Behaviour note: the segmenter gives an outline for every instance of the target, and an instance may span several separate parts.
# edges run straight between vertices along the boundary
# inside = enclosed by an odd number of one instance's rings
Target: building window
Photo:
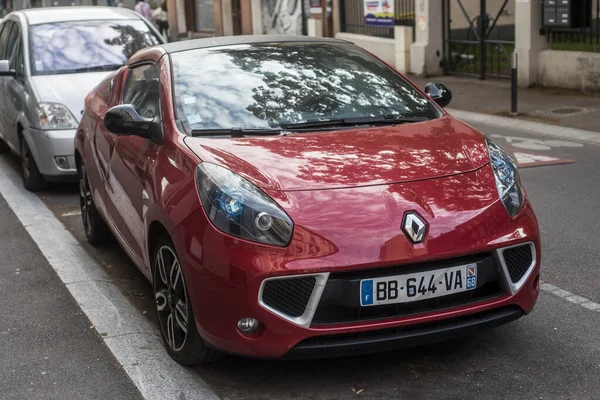
[[[196,18],[195,25],[196,31],[205,30],[214,30],[214,15],[213,0],[195,0],[195,14]]]

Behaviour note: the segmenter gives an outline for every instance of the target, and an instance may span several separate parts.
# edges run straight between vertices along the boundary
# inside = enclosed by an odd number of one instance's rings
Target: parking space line
[[[95,261],[56,217],[40,198],[22,188],[21,179],[3,158],[0,158],[0,193],[6,201],[71,294],[102,338],[107,346],[140,391],[144,399],[218,399],[218,397],[200,377],[191,370],[183,367],[171,360],[164,348],[157,327],[145,318],[130,302],[112,282],[99,263]]]
[[[572,303],[580,306],[591,311],[595,311],[600,313],[600,304],[592,301],[586,298],[572,293],[566,290],[560,288],[554,285],[544,282],[540,282],[540,288],[541,290],[552,294],[563,299]]]

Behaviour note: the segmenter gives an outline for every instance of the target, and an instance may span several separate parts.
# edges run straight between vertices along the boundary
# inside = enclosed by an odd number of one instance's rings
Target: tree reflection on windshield
[[[390,76],[389,69],[358,52],[348,52],[342,55],[336,47],[324,45],[317,46],[304,46],[300,51],[278,46],[225,51],[232,58],[232,62],[243,70],[262,75],[264,84],[254,89],[253,102],[247,109],[259,118],[273,121],[300,122],[310,117],[317,119],[322,117],[329,118],[340,116],[369,116],[393,114],[417,114],[421,115],[427,111],[427,102],[412,89],[400,83],[399,78]],[[303,60],[298,67],[299,59]]]
[[[80,21],[35,25],[30,27],[31,37],[32,68],[33,74],[42,74],[65,73],[105,66],[122,66],[132,54],[145,47],[158,44],[158,39],[143,21],[134,20],[132,21]]]
[[[155,35],[148,30],[142,30],[130,25],[113,25],[110,27],[118,32],[118,36],[104,39],[104,42],[108,45],[122,49],[122,53],[126,60],[142,48],[158,44]]]
[[[273,44],[230,46],[210,49],[193,50],[172,55],[175,72],[176,100],[182,119],[186,118],[193,129],[228,128],[234,127],[261,128],[314,120],[399,114],[437,118],[437,112],[427,99],[386,66],[355,46],[342,44],[316,44],[283,43]]]

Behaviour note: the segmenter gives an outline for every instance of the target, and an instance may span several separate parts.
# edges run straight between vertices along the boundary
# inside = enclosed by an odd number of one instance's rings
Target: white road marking
[[[61,217],[66,217],[77,216],[81,215],[81,211],[77,210],[79,211],[74,211],[68,212],[61,214]]]
[[[583,147],[583,144],[574,142],[559,140],[547,140],[526,138],[501,135],[495,134],[490,137],[497,138],[502,138],[513,147],[529,150],[550,150],[554,147],[573,147],[571,148]]]
[[[558,161],[561,159],[543,155],[538,155],[526,153],[518,152],[514,152],[513,154],[518,164],[533,164],[539,162],[545,162]]]
[[[179,365],[170,359],[163,346],[157,327],[146,319],[129,301],[112,282],[99,263],[94,260],[46,206],[40,198],[22,188],[21,180],[5,160],[0,158],[0,192],[38,247],[100,335],[123,368],[146,399],[218,399],[218,397],[196,373]]]
[[[469,123],[476,123],[524,132],[540,136],[546,136],[559,139],[571,140],[600,145],[600,133],[596,132],[536,122],[528,121],[516,118],[510,118],[459,110],[450,109],[446,109],[450,114],[459,119]]]
[[[541,290],[552,294],[563,299],[572,303],[580,306],[588,310],[593,311],[600,313],[600,304],[592,301],[584,297],[577,295],[551,284],[540,281],[540,288]]]
[[[555,140],[551,139],[549,140],[545,140],[544,143],[552,147],[570,147],[574,148],[583,147],[583,144],[569,141],[559,140]]]

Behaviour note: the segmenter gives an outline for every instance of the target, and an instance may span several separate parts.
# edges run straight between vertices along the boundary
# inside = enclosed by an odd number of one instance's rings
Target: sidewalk
[[[0,215],[2,219],[0,227],[0,289],[3,298],[0,304],[0,346],[2,357],[0,361],[0,399],[97,399],[125,400],[142,399],[140,393],[113,356],[89,321],[7,204],[0,194]]]
[[[530,88],[518,90],[518,108],[519,114],[517,118],[532,121],[557,125],[591,131],[600,132],[600,93],[583,93],[566,89]],[[510,80],[498,80],[494,79],[484,80],[453,76],[444,76],[428,78],[422,78],[409,75],[408,78],[423,89],[427,82],[435,81],[445,83],[453,93],[453,99],[448,108],[453,109],[500,116],[510,116],[511,98],[511,89]]]

